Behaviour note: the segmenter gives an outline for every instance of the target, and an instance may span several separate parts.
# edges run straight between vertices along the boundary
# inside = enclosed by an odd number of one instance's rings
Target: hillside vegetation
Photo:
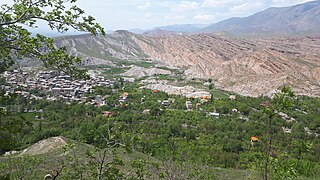
[[[318,179],[319,175],[320,162],[319,149],[320,144],[318,136],[320,132],[319,126],[320,120],[319,112],[320,98],[299,97],[293,101],[292,106],[285,108],[279,105],[277,99],[272,100],[265,97],[254,98],[238,96],[234,99],[213,97],[210,101],[201,103],[199,99],[188,99],[184,97],[169,95],[165,93],[139,89],[138,83],[119,83],[118,92],[113,92],[109,89],[101,88],[95,92],[106,97],[108,106],[97,107],[83,104],[65,104],[61,102],[31,101],[21,98],[5,104],[10,116],[1,118],[19,117],[29,124],[13,136],[4,133],[9,146],[1,148],[7,151],[12,150],[22,150],[39,141],[50,137],[61,136],[74,140],[76,145],[82,142],[90,145],[80,145],[92,149],[115,149],[121,159],[128,159],[126,155],[119,153],[119,148],[124,148],[128,152],[139,152],[147,161],[138,166],[133,165],[134,172],[139,172],[143,169],[143,178],[148,179],[148,171],[143,166],[153,167],[155,162],[159,164],[158,170],[151,171],[151,175],[168,179],[174,174],[181,179],[192,178],[211,179],[215,177],[219,179],[254,179],[262,177],[263,169],[266,158],[270,159],[270,173],[274,179],[282,179],[286,177]],[[277,106],[277,114],[270,116],[261,104],[267,100]],[[49,159],[61,158],[61,154],[65,155],[62,150],[55,150],[48,154]],[[117,161],[115,165],[111,165],[125,174],[129,172],[131,167],[125,167]],[[24,113],[17,110],[22,108],[33,109],[43,109],[43,113]],[[125,104],[119,104],[118,99],[126,91],[130,100]],[[266,148],[271,134],[272,144],[270,154],[266,157]],[[194,109],[187,111],[185,105],[186,100],[191,101]],[[58,167],[58,163],[43,169],[38,172],[46,172],[50,169]],[[110,117],[103,116],[104,110],[113,113]],[[170,104],[165,106],[159,102],[169,99]],[[257,137],[259,141],[251,143],[249,138]],[[44,116],[44,120],[35,120],[36,115]],[[219,116],[210,116],[211,112],[219,113]],[[8,157],[2,157],[0,161],[7,162]],[[77,156],[82,158],[87,156],[76,153]],[[291,133],[286,132],[283,128],[289,128]],[[1,171],[4,176],[9,171]],[[6,163],[2,163],[2,168],[6,167]]]

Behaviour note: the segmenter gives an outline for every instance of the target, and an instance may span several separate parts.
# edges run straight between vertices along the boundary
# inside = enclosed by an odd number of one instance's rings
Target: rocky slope
[[[54,151],[67,145],[66,139],[64,137],[58,136],[60,137],[53,137],[40,141],[33,145],[23,150],[20,154],[21,155],[34,155],[45,154]]]
[[[147,44],[150,46],[155,46],[150,44],[149,40],[140,35],[121,30],[113,33],[104,37],[100,36],[83,35],[69,36],[59,37],[55,39],[57,46],[66,46],[70,53],[74,55],[83,57],[85,64],[93,65],[98,64],[110,64],[112,60],[117,59],[127,59],[146,58],[150,57],[136,44],[136,41]]]
[[[154,59],[161,59],[172,65],[183,67],[189,67],[185,74],[191,78],[213,78],[217,80],[217,86],[223,89],[235,92],[243,95],[258,96],[263,94],[267,95],[271,93],[276,89],[284,85],[291,85],[297,93],[309,95],[320,96],[320,81],[319,77],[320,57],[320,37],[291,38],[240,39],[224,38],[209,34],[195,34],[197,35],[179,36],[163,36],[152,39],[162,47],[161,51],[155,50],[149,47],[139,46]]]
[[[76,54],[84,54],[86,57],[97,58],[104,60],[121,59],[145,59],[159,61],[165,64],[186,69],[185,74],[187,78],[211,78],[216,80],[216,85],[222,89],[235,92],[244,95],[254,96],[267,95],[284,85],[291,85],[298,94],[320,96],[320,37],[314,36],[310,37],[272,38],[232,38],[222,37],[209,33],[186,35],[176,35],[146,36],[138,35],[124,31],[120,31],[106,37],[79,36],[75,37],[70,37],[60,40],[60,45],[65,45],[69,47],[70,51]]]

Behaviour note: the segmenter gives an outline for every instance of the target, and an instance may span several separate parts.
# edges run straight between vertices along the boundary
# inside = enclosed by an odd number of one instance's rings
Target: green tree
[[[42,61],[45,67],[55,68],[70,74],[74,77],[86,77],[85,70],[79,69],[75,65],[80,63],[81,59],[68,54],[65,47],[56,47],[52,38],[46,37],[40,34],[33,35],[28,29],[37,27],[38,21],[45,21],[51,29],[60,32],[65,32],[72,28],[79,31],[89,32],[94,35],[105,35],[105,31],[95,20],[92,16],[85,16],[85,11],[76,6],[75,4],[78,0],[13,0],[11,4],[2,4],[0,10],[0,74],[16,63],[16,59],[26,59],[24,58],[37,59]],[[7,114],[1,111],[0,114],[1,119],[0,126],[0,134],[4,134],[7,136],[12,137],[12,133],[20,133],[18,132],[12,132],[13,127],[19,126],[14,131],[21,131],[22,121],[15,120],[18,118],[9,118]],[[0,98],[2,104],[5,100],[4,93],[0,93]],[[6,146],[4,142],[1,146]],[[0,150],[4,148],[0,146]]]
[[[279,93],[275,94],[275,97],[273,98],[273,102],[278,110],[288,109],[294,107],[294,100],[295,96],[293,90],[292,92],[292,88],[288,86],[284,86]]]
[[[80,70],[73,64],[78,64],[82,61],[80,58],[69,55],[64,47],[57,48],[54,44],[54,39],[38,34],[34,35],[27,29],[32,28],[36,28],[38,21],[45,21],[52,30],[56,30],[59,32],[65,32],[72,28],[79,31],[83,31],[91,33],[94,35],[105,34],[104,30],[95,20],[92,16],[85,16],[85,11],[76,6],[75,4],[77,0],[13,0],[13,5],[3,4],[2,3],[0,11],[0,74],[15,63],[17,58],[28,58],[41,60],[46,67],[55,68],[68,73],[76,77],[84,77],[84,70]]]
[[[281,90],[281,91],[276,94],[275,95],[272,103],[268,102],[265,102],[261,104],[263,106],[263,110],[262,112],[268,117],[267,128],[268,135],[266,147],[266,158],[264,170],[264,179],[266,180],[270,179],[269,175],[270,167],[269,168],[272,158],[271,158],[273,146],[273,141],[275,132],[274,131],[274,127],[273,127],[275,123],[274,121],[278,111],[288,109],[294,107],[294,101],[293,101],[295,96],[290,86],[284,86]],[[275,173],[277,175],[281,174],[283,170],[284,171],[288,171],[289,173],[289,170],[279,168],[282,169]]]
[[[38,157],[27,156],[17,157],[11,157],[10,155],[6,161],[1,163],[0,166],[0,179],[34,179],[35,173],[37,172],[33,170],[38,167],[43,161],[44,160]]]

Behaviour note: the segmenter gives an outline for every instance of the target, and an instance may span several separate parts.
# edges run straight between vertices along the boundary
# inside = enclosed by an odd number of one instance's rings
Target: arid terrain
[[[177,36],[166,36],[153,38],[154,44],[159,44],[160,50],[150,48],[150,46],[146,47],[141,44],[140,47],[154,59],[160,59],[168,63],[173,66],[184,67],[188,67],[185,73],[189,78],[212,78],[217,80],[217,86],[223,89],[236,92],[243,95],[258,96],[262,94],[268,94],[282,85],[288,85],[293,86],[296,92],[300,94],[316,95],[320,95],[319,83],[320,63],[319,57],[320,38],[316,37],[292,38],[279,38],[245,39],[224,38],[209,34],[197,34],[199,35]]]
[[[58,39],[58,44],[68,46],[72,53],[76,53],[86,57],[96,58],[110,64],[115,59],[129,60],[142,59],[160,62],[169,66],[178,67],[185,70],[184,73],[187,78],[202,78],[206,79],[210,78],[214,79],[217,87],[243,95],[253,96],[268,95],[272,94],[275,90],[284,85],[288,85],[292,86],[295,92],[301,95],[320,96],[320,37],[315,36],[305,37],[289,37],[239,38],[225,37],[219,36],[213,33],[206,33],[183,35],[177,35],[173,34],[154,36],[145,36],[139,35],[125,31],[118,31],[105,37],[93,37],[88,35],[68,37]]]

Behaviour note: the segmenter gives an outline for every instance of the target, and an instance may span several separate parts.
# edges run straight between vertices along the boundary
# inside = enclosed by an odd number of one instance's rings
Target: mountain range
[[[149,30],[129,30],[130,32],[139,33],[145,33],[149,31],[153,33],[157,30],[160,30],[172,32],[188,33],[215,32],[233,35],[287,35],[316,34],[320,32],[320,1],[318,0],[317,1],[313,1],[288,7],[272,7],[247,17],[235,17],[215,23],[211,24],[186,24],[163,26],[157,27],[153,29]]]
[[[320,23],[320,0],[290,7],[268,9],[245,18],[233,18],[210,26],[196,33],[178,33],[174,28],[168,27],[164,30],[158,29],[140,34],[133,33],[123,30],[115,32],[105,37],[87,35],[71,36],[56,38],[57,46],[66,46],[72,54],[82,56],[87,64],[107,64],[113,66],[113,59],[130,60],[141,60],[145,59],[160,62],[165,65],[185,69],[184,74],[186,78],[214,79],[216,86],[222,89],[244,95],[251,96],[269,95],[284,85],[290,85],[298,95],[320,96],[320,36],[318,35]],[[218,35],[220,31],[242,35],[265,33],[272,34],[277,34],[280,36],[260,36],[244,37],[222,36]],[[293,34],[300,34],[300,36],[289,36]],[[174,26],[180,29],[184,26]]]
[[[239,35],[254,34],[277,34],[284,35],[301,34],[320,33],[320,1],[314,1],[289,7],[279,7],[277,8],[273,7],[244,18],[233,18],[216,23],[205,28],[200,30],[200,32],[220,32],[222,31],[231,34]]]

